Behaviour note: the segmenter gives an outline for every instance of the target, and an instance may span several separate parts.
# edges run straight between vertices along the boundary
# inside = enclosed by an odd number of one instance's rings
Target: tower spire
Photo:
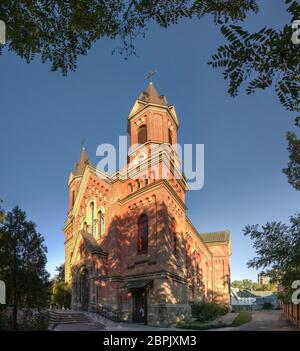
[[[146,90],[142,92],[138,98],[138,100],[148,103],[152,103],[154,104],[167,106],[167,100],[165,96],[163,95],[159,95],[152,81],[150,81]]]
[[[79,161],[75,164],[74,171],[73,173],[75,177],[76,176],[83,175],[84,171],[86,167],[86,166],[90,164],[90,162],[88,158],[86,150],[84,146],[82,146],[82,149]]]

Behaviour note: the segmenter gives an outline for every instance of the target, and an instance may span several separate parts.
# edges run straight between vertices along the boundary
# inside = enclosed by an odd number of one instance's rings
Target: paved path
[[[216,331],[287,331],[300,331],[300,330],[294,327],[290,322],[285,319],[280,310],[273,310],[269,311],[252,311],[252,321],[238,327],[230,327],[215,329],[212,330]],[[147,326],[142,324],[138,324],[121,322],[122,323],[114,322],[103,318],[99,320],[88,323],[60,324],[53,330],[60,331],[99,331],[103,330],[114,331],[164,331],[177,330],[184,331],[184,329],[170,328],[160,328]],[[230,314],[226,315],[228,320],[225,322],[230,322],[238,314],[234,313],[231,317]]]
[[[285,318],[282,314],[282,310],[272,310],[268,311],[265,310],[261,311],[252,311],[252,320],[249,322],[238,327],[234,327],[222,328],[216,330],[223,331],[255,331],[300,331],[300,330],[296,328],[287,320]]]

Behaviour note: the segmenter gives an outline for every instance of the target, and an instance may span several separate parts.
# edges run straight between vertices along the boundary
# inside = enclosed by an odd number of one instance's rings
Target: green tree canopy
[[[65,282],[65,266],[66,265],[62,264],[57,267],[56,268],[57,273],[55,277],[52,282],[51,303],[52,306],[55,306],[61,308],[70,308],[71,304],[71,290],[70,286],[66,283]]]
[[[1,205],[3,201],[0,199],[0,223],[2,223],[4,219],[4,211],[1,206]]]
[[[65,264],[64,263],[60,264],[60,265],[56,267],[56,271],[57,273],[55,277],[55,280],[60,282],[65,280]]]
[[[288,164],[287,168],[283,169],[283,171],[287,176],[289,182],[296,190],[300,190],[300,141],[297,137],[295,133],[289,132],[287,134],[289,157],[290,160]]]
[[[245,280],[239,281],[237,280],[232,282],[231,286],[234,288],[237,288],[241,290],[252,290],[253,284],[252,280],[248,279],[243,279]]]
[[[17,313],[18,307],[43,307],[47,305],[49,300],[49,291],[50,287],[48,279],[49,275],[45,267],[47,261],[46,257],[47,249],[44,244],[44,240],[41,234],[37,232],[35,223],[26,219],[26,213],[18,207],[16,207],[6,214],[4,221],[0,226],[0,279],[6,283],[7,291],[7,304],[13,306],[14,327],[17,328]]]
[[[71,304],[71,289],[69,285],[68,285],[63,281],[54,281],[52,287],[51,301],[51,305],[54,306],[61,308],[70,308]]]
[[[273,28],[265,27],[258,31],[253,33],[249,32],[238,25],[223,25],[221,30],[228,43],[218,48],[217,53],[212,56],[212,61],[208,63],[215,68],[224,68],[223,74],[224,78],[229,81],[229,86],[228,91],[231,96],[237,96],[242,83],[247,83],[246,90],[247,94],[252,94],[258,89],[264,89],[274,86],[278,98],[282,105],[288,110],[294,112],[300,112],[300,53],[299,46],[292,43],[292,21],[300,18],[300,5],[298,1],[288,0],[284,0],[287,7],[287,11],[290,16],[290,20],[282,29],[278,30]],[[296,124],[299,125],[299,117],[296,117]]]
[[[290,225],[287,225],[280,222],[270,222],[260,227],[257,225],[249,225],[244,230],[244,234],[249,236],[252,240],[256,255],[253,259],[248,262],[248,266],[257,269],[266,269],[266,273],[270,275],[271,281],[276,282],[285,288],[286,297],[289,298],[291,291],[291,286],[293,281],[299,279],[300,273],[300,214],[290,217]]]
[[[181,18],[200,18],[208,14],[213,16],[215,22],[222,20],[244,20],[248,11],[258,12],[256,0],[225,0],[221,1],[211,0],[132,0],[68,0],[62,1],[58,0],[46,1],[34,0],[30,1],[0,1],[0,19],[6,23],[7,31],[7,48],[28,62],[32,61],[36,55],[40,56],[43,62],[50,62],[53,71],[61,70],[64,75],[71,70],[75,70],[79,55],[86,55],[88,51],[97,40],[104,38],[117,39],[121,40],[121,49],[115,50],[128,55],[134,52],[134,39],[138,36],[145,34],[150,23],[154,21],[162,27],[167,27],[178,22]]]

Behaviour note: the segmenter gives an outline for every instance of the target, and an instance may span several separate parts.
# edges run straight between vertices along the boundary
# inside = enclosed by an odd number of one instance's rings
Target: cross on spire
[[[150,83],[152,83],[152,78],[157,72],[157,70],[151,70],[144,79],[147,80],[149,79]]]

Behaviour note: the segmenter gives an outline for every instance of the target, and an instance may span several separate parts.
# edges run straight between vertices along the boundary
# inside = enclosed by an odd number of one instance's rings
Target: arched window
[[[105,230],[104,219],[104,213],[100,210],[98,213],[98,232],[99,238],[102,238],[102,236]]]
[[[175,163],[175,156],[173,151],[171,151],[170,158],[170,171],[171,175],[173,175],[174,177]]]
[[[71,204],[72,208],[74,206],[75,198],[75,192],[73,189],[72,194],[72,198],[71,202],[72,200],[72,206]]]
[[[173,252],[176,257],[177,254],[178,244],[178,240],[176,230],[176,222],[174,218],[172,218],[171,223],[171,233],[173,241]]]
[[[138,190],[139,188],[140,190],[141,186],[140,180],[136,180],[136,186]]]
[[[138,144],[143,144],[147,142],[147,129],[146,125],[141,125],[138,130]]]
[[[156,178],[156,172],[155,171],[151,171],[151,175],[150,178],[152,182],[155,182]]]
[[[148,248],[148,218],[146,214],[143,214],[139,219],[138,225],[138,229],[137,248],[138,252],[146,252]]]
[[[173,144],[172,133],[172,132],[169,128],[168,131],[168,141],[171,146]]]
[[[93,236],[95,232],[94,228],[95,230],[94,226],[95,222],[94,224],[95,220],[94,222],[95,218],[94,213],[94,202],[91,202],[90,207],[91,215],[90,219],[91,217],[91,233]]]

